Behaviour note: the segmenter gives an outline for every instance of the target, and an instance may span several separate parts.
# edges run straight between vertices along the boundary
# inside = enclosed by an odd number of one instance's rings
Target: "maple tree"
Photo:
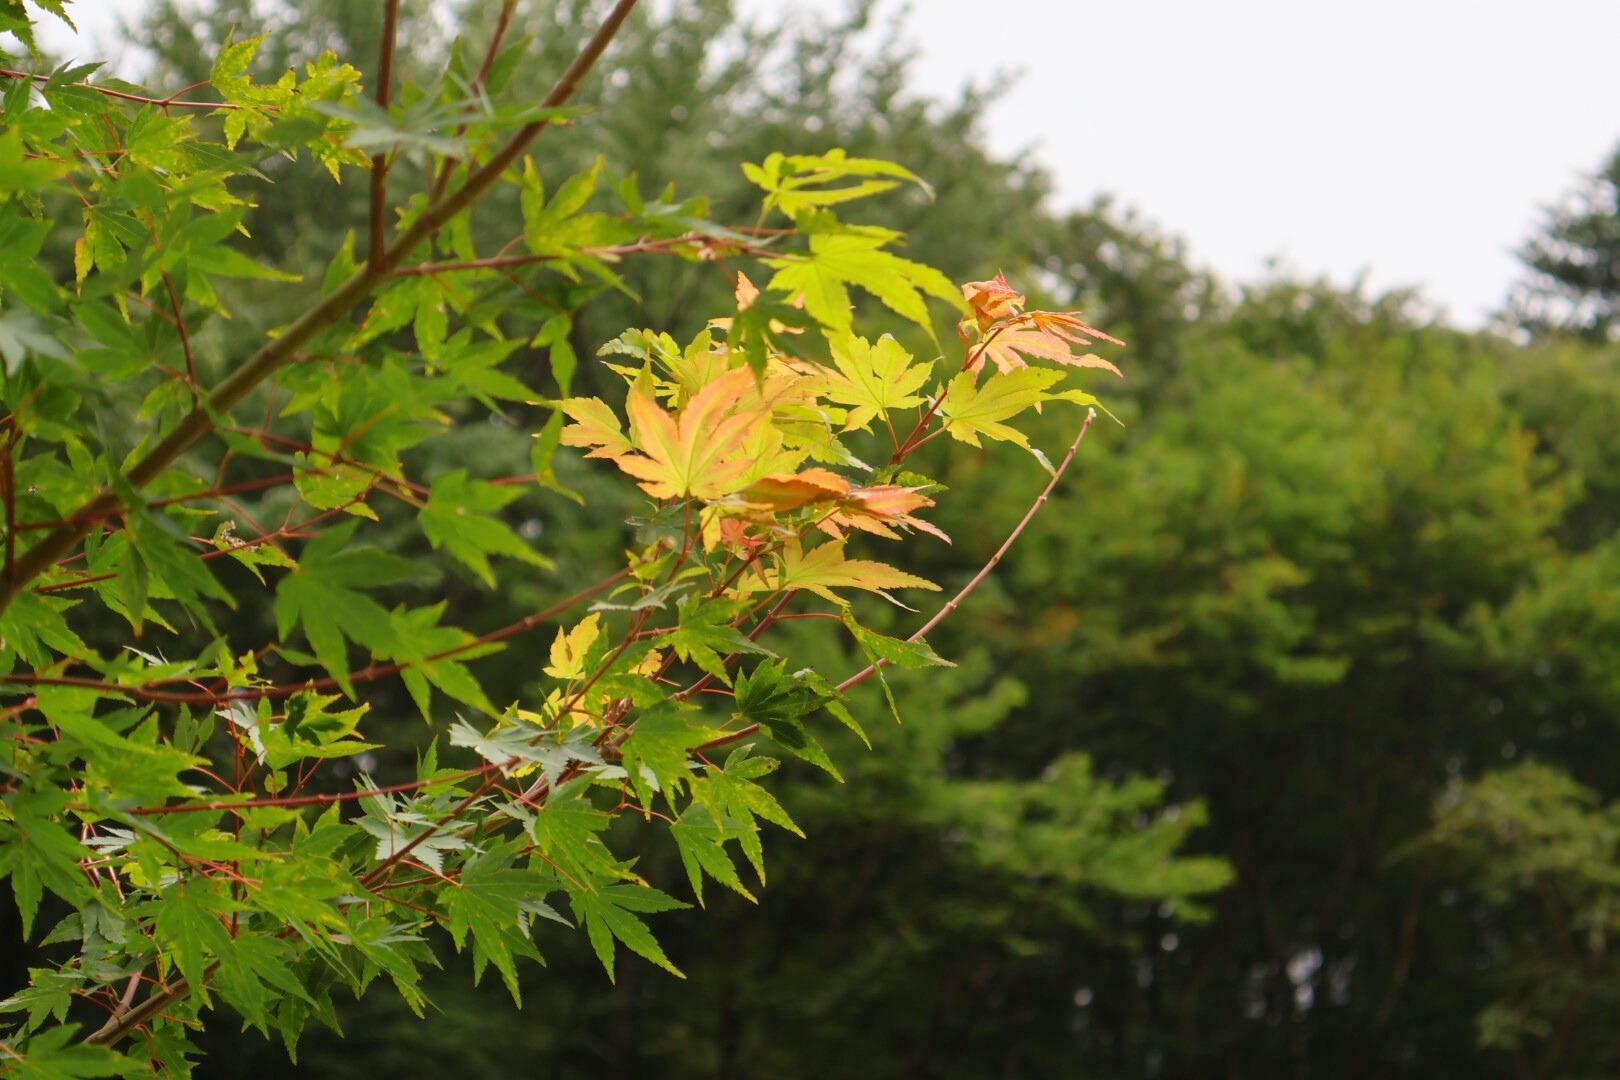
[[[434,86],[392,85],[398,0],[384,3],[382,53],[368,94],[358,69],[327,53],[267,84],[247,75],[262,36],[228,42],[203,86],[160,96],[83,66],[33,72],[6,66],[0,109],[0,354],[6,362],[0,483],[6,540],[0,586],[1,860],[28,937],[72,948],[1,1003],[0,1052],[20,1075],[111,1075],[143,1066],[186,1072],[192,1026],[221,1004],[295,1048],[311,1019],[335,1025],[333,993],[386,980],[419,1012],[421,971],[441,933],[518,995],[517,961],[539,959],[539,926],[582,928],[610,978],[626,951],[679,976],[645,917],[685,905],[609,848],[607,828],[626,814],[669,833],[698,904],[707,881],[751,899],[765,879],[763,828],[799,829],[765,784],[773,747],[839,777],[814,728],[828,719],[865,735],[843,694],[887,668],[944,665],[924,638],[998,564],[1066,471],[1097,412],[1069,368],[1118,369],[1079,347],[1110,338],[1071,313],[1035,310],[1002,278],[959,286],[899,253],[900,233],[841,220],[835,207],[924,182],[901,165],[843,154],[774,155],[742,169],[762,193],[755,225],[713,222],[703,198],[643,194],[633,174],[606,185],[601,161],[548,192],[527,150],[548,127],[589,124],[567,106],[636,3],[618,0],[541,103],[503,101],[500,89],[525,49],[502,18],[476,67],[458,58]],[[444,566],[375,541],[372,523],[413,520],[425,544],[490,587],[551,560],[502,514],[521,499],[575,499],[552,467],[565,445],[619,470],[643,503],[621,569],[509,625],[478,633],[445,622],[446,603],[411,603]],[[908,638],[864,627],[853,599],[940,586],[863,552],[870,541],[946,535],[926,518],[941,488],[907,466],[938,435],[1028,448],[1052,475],[1045,491],[977,575]],[[599,350],[624,387],[623,407],[573,392],[572,317],[596,290],[625,289],[620,264],[657,257],[711,265],[730,276],[735,303],[689,341],[632,328]],[[252,191],[274,159],[312,160],[336,183],[365,178],[368,221],[333,245],[322,281],[308,284],[236,247],[255,221]],[[412,477],[407,451],[477,419],[536,427],[530,475]],[[367,688],[397,679],[426,721],[456,713],[406,777],[370,776]],[[768,634],[793,618],[837,622],[869,663],[841,679],[795,664]],[[549,660],[512,704],[490,700],[476,669],[511,637],[553,628]],[[1016,423],[1052,403],[1079,406],[1076,437],[1054,467]],[[472,211],[498,186],[515,191],[522,226],[493,254],[473,242]],[[302,308],[279,326],[253,326],[234,302],[240,280],[287,292]],[[934,356],[857,328],[864,296],[913,325]],[[236,626],[230,615],[244,589],[272,592],[270,627]],[[508,361],[527,345],[550,359],[545,386],[518,379]],[[32,50],[32,13],[7,1],[0,25]],[[72,280],[56,281],[39,255],[51,243],[71,246]],[[542,321],[512,312],[512,290],[545,299]],[[241,501],[279,492],[279,524]],[[961,342],[941,345],[934,316],[949,312]],[[247,337],[258,346],[237,361],[217,343]]]

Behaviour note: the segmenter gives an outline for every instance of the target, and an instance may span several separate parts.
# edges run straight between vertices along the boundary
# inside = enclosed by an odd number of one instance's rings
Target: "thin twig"
[[[183,316],[180,298],[168,270],[162,270],[161,274],[174,316],[174,322],[179,334],[188,377],[193,395],[199,393],[201,388],[188,328]]]
[[[499,53],[499,49],[515,11],[516,0],[504,0],[484,58],[472,84],[471,89],[476,93],[482,93]],[[443,196],[448,187],[455,163],[452,159],[446,159],[442,164],[433,185],[430,201],[436,201]],[[459,139],[466,133],[467,125],[463,123],[457,127],[454,138]]]
[[[64,85],[93,91],[112,98],[137,104],[156,106],[162,108],[184,108],[234,110],[253,107],[272,112],[279,111],[273,106],[251,106],[227,103],[177,100],[177,95],[207,84],[199,83],[185,88],[166,98],[154,98],[120,91],[86,82],[77,82]],[[0,69],[0,77],[15,79],[24,79],[47,84],[51,76],[5,69]]]
[[[934,616],[906,639],[911,643],[920,640],[947,618],[992,572],[1050,497],[1075,456],[1096,415],[1095,409],[1088,409],[1087,416],[1073,442],[1044,489],[994,554],[980,569]],[[751,724],[693,748],[695,754],[725,746],[751,736],[759,731],[759,724]],[[889,663],[885,659],[849,677],[837,685],[836,690],[842,693],[864,681]]]
[[[388,151],[380,151],[371,158],[368,265],[380,268],[385,254],[387,179],[390,158]],[[386,0],[384,11],[376,91],[376,101],[380,109],[386,113],[391,101],[392,74],[397,33],[397,20],[400,0]]]
[[[339,685],[336,679],[329,676],[291,683],[214,693],[206,691],[166,691],[158,689],[165,679],[143,684],[128,685],[85,677],[14,673],[0,677],[0,683],[19,685],[52,685],[91,688],[156,702],[217,705],[235,701],[252,701],[287,698],[299,692],[331,690]],[[521,634],[542,624],[627,577],[632,570],[626,568],[600,580],[536,613],[447,649],[423,658],[422,664],[449,658]],[[351,683],[367,682],[394,674],[413,666],[410,660],[368,666],[349,674]],[[171,682],[191,681],[188,677],[166,680]]]

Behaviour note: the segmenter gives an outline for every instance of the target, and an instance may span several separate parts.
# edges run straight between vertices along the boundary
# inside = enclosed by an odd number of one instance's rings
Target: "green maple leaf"
[[[133,1074],[135,1066],[130,1060],[103,1046],[87,1045],[78,1038],[79,1026],[71,1025],[57,1025],[41,1032],[15,1048],[13,1057],[6,1060],[5,1075],[16,1080],[68,1080]]]
[[[600,765],[604,762],[587,737],[585,729],[575,729],[566,737],[521,718],[508,716],[489,731],[482,732],[463,721],[452,726],[449,737],[452,745],[470,747],[489,763],[501,765],[511,762],[541,765],[542,778],[549,780],[558,776],[572,761]]]
[[[516,845],[505,845],[485,853],[472,855],[462,866],[457,886],[441,890],[440,898],[447,919],[446,926],[459,952],[465,945],[469,934],[472,938],[475,984],[491,962],[497,968],[516,1004],[522,1005],[513,952],[538,960],[538,954],[525,933],[527,907],[543,893],[542,879],[534,873],[512,866]]]
[[[797,756],[823,769],[841,783],[843,778],[818,741],[804,728],[803,717],[834,703],[837,699],[824,684],[819,685],[805,672],[785,673],[783,660],[768,660],[759,664],[750,675],[738,675],[735,694],[736,716],[744,722],[757,723],[772,739]]]
[[[923,638],[913,641],[890,637],[864,627],[856,621],[849,609],[844,610],[843,621],[875,672],[892,715],[898,723],[900,716],[898,705],[886,676],[885,667],[890,665],[912,669],[931,666],[955,667],[954,663],[939,657]],[[865,742],[866,736],[856,726],[856,730]]]
[[[48,816],[58,812],[68,799],[64,791],[18,798],[10,808],[12,821],[0,823],[0,878],[10,877],[15,900],[22,920],[24,937],[31,936],[34,918],[45,888],[76,906],[90,893],[78,861],[92,855],[68,830]]]
[[[399,673],[425,721],[431,722],[431,687],[435,687],[452,698],[490,715],[499,713],[465,663],[500,650],[502,646],[495,644],[472,645],[474,637],[463,629],[437,625],[445,607],[444,601],[432,606],[410,610],[395,608],[392,616],[399,643],[399,657],[409,665]],[[449,657],[438,655],[456,649],[462,650]]]
[[[206,1005],[209,1000],[207,972],[209,954],[222,959],[229,957],[233,948],[233,939],[220,918],[228,908],[228,903],[206,879],[193,877],[183,883],[167,886],[156,904],[156,916],[153,926],[156,938],[192,989]]]
[[[879,159],[849,157],[844,149],[836,148],[821,155],[787,155],[772,152],[761,164],[745,163],[741,167],[747,178],[766,192],[765,209],[777,208],[790,217],[828,206],[877,194],[895,188],[902,180],[914,183],[932,198],[933,190],[928,184],[909,170],[895,163]],[[840,187],[829,186],[856,177],[856,182]]]
[[[773,657],[775,653],[751,640],[732,625],[734,619],[751,606],[743,602],[694,600],[681,605],[679,623],[667,639],[669,645],[680,659],[693,662],[704,671],[715,676],[729,686],[730,677],[723,664],[723,655],[739,652]]]
[[[296,568],[278,583],[274,609],[279,635],[284,642],[295,625],[300,625],[317,658],[352,698],[346,641],[353,640],[379,656],[393,656],[402,646],[389,610],[358,590],[421,576],[417,564],[374,547],[349,545],[355,527],[353,522],[328,530],[306,546]]]
[[[856,285],[875,296],[889,308],[934,335],[924,296],[925,292],[961,309],[960,291],[939,271],[882,250],[890,237],[853,234],[819,234],[811,237],[809,258],[799,261],[768,259],[767,264],[778,269],[768,287],[803,296],[805,308],[819,323],[834,331],[848,334],[853,327],[848,285]]]
[[[736,835],[762,886],[765,882],[763,851],[755,818],[762,818],[802,838],[804,833],[777,800],[754,780],[775,770],[778,764],[774,759],[750,756],[750,747],[744,746],[736,749],[728,757],[723,768],[707,768],[692,784],[693,801],[710,807],[715,820],[722,823],[728,835]]]
[[[744,885],[730,856],[724,849],[724,842],[757,832],[751,820],[734,822],[729,829],[718,824],[709,806],[694,802],[670,828],[696,899],[703,906],[703,878],[705,874],[750,900],[758,902]]]
[[[613,885],[592,892],[569,890],[569,901],[577,919],[584,927],[595,952],[611,979],[615,979],[615,941],[620,942],[632,951],[678,977],[685,978],[684,974],[670,961],[646,925],[635,913],[652,913],[683,908],[689,906],[653,888],[637,885]]]
[[[661,703],[646,712],[636,723],[621,748],[623,765],[644,804],[651,800],[652,788],[648,774],[667,798],[671,798],[692,775],[690,750],[725,734],[714,727],[692,722],[691,715],[672,703]]]
[[[272,1009],[288,996],[313,1004],[313,1000],[294,969],[296,953],[290,942],[265,934],[244,934],[233,938],[229,952],[221,956],[222,964],[213,978],[220,996],[267,1035]]]
[[[522,494],[521,488],[470,480],[465,470],[456,470],[435,479],[429,499],[419,518],[424,533],[435,550],[443,548],[474,571],[487,586],[494,588],[495,578],[489,562],[489,555],[509,556],[546,569],[554,563],[522,540],[514,530],[492,513],[506,506]]]
[[[520,817],[531,839],[564,876],[581,889],[588,889],[595,880],[603,877],[614,878],[623,876],[611,854],[598,836],[609,827],[611,816],[598,809],[579,793],[581,784],[564,785],[553,793],[539,812]]]

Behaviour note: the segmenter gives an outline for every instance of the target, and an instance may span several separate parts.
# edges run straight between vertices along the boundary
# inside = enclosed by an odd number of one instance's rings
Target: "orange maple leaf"
[[[815,502],[841,498],[850,491],[850,484],[846,479],[826,469],[813,467],[796,474],[775,474],[764,477],[752,484],[741,493],[742,499],[751,506],[778,513],[800,508]]]
[[[973,318],[981,332],[988,330],[995,323],[1018,313],[1026,303],[1025,295],[1012,289],[1002,273],[998,273],[992,280],[965,283],[962,288],[964,299],[972,310]]]
[[[852,490],[840,500],[840,507],[818,525],[833,537],[842,537],[841,528],[853,528],[892,539],[900,538],[893,526],[897,525],[917,529],[950,543],[950,537],[935,525],[913,515],[913,511],[934,506],[934,501],[913,488],[896,485],[876,485]]]
[[[959,333],[965,343],[974,341],[969,328],[977,329],[977,342],[972,345],[968,370],[977,374],[987,357],[1004,373],[1027,366],[1028,358],[1046,359],[1062,365],[1105,369],[1122,377],[1122,373],[1110,362],[1092,353],[1076,355],[1070,346],[1088,346],[1097,338],[1120,346],[1125,343],[1085,323],[1078,312],[1024,311],[1026,297],[1014,290],[1000,273],[992,280],[965,283],[962,293],[973,314],[959,324]]]

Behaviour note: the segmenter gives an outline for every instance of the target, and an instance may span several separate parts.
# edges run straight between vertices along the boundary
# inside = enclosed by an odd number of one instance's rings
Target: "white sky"
[[[969,78],[1023,72],[993,113],[991,142],[1007,154],[1032,147],[1055,176],[1061,203],[1078,204],[1107,191],[1189,241],[1194,258],[1233,279],[1253,278],[1274,255],[1296,271],[1347,280],[1366,270],[1375,286],[1420,285],[1460,323],[1475,324],[1501,300],[1516,270],[1511,251],[1535,225],[1537,210],[1598,164],[1620,136],[1620,0],[1359,0],[1355,4],[1317,0],[1122,0],[914,0],[910,17],[919,89],[948,94]],[[105,30],[132,0],[80,0],[71,7],[83,30]],[[741,0],[745,10],[843,11],[845,0]]]

